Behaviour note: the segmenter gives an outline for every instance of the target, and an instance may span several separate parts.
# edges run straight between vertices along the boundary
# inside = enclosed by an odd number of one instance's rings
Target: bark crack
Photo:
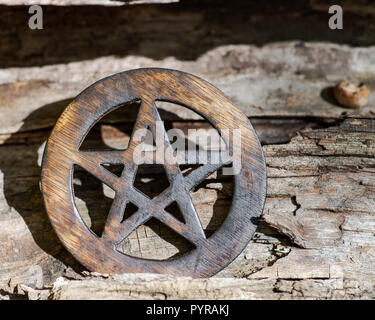
[[[295,195],[291,197],[291,201],[294,206],[296,207],[294,211],[293,212],[293,216],[296,216],[297,215],[297,211],[301,208],[301,203],[300,205],[297,201],[297,197]]]

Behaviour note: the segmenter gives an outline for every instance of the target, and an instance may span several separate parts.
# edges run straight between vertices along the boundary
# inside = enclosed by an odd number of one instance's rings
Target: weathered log
[[[0,5],[0,67],[37,66],[74,62],[113,55],[122,56],[142,56],[157,60],[169,58],[169,63],[173,64],[174,58],[184,61],[193,61],[218,46],[233,44],[256,45],[299,39],[303,41],[318,41],[360,46],[372,46],[375,40],[374,25],[374,2],[368,1],[364,4],[354,0],[340,1],[345,15],[345,31],[331,30],[327,23],[330,16],[327,1],[321,0],[302,1],[298,0],[288,1],[288,5],[278,0],[259,1],[255,0],[215,0],[186,0],[175,3],[163,3],[132,5],[126,5],[141,1],[77,0],[44,0],[43,15],[44,28],[40,30],[30,30],[28,26],[29,6],[1,5],[22,3],[26,4],[27,0],[1,0]],[[316,53],[312,55],[306,57],[306,64],[299,70],[301,78],[306,74],[322,78],[326,68],[335,69],[334,65],[324,64],[314,70],[309,61]],[[243,61],[236,55],[227,54],[227,61],[237,70],[243,69]],[[270,69],[282,71],[283,61],[268,61]],[[69,4],[81,2],[82,5],[58,6],[62,2]],[[336,62],[345,58],[345,51]],[[342,64],[344,70],[351,64]],[[259,59],[253,67],[261,64]],[[89,2],[97,5],[83,5]],[[295,60],[298,65],[303,61]],[[300,52],[305,49],[300,46]],[[275,51],[276,55],[283,53]],[[109,2],[114,6],[107,6]],[[322,57],[326,57],[322,50]],[[228,68],[224,65],[223,71]]]
[[[172,300],[181,299],[202,300],[213,299],[217,300],[246,299],[356,299],[361,298],[374,299],[374,279],[343,278],[340,274],[332,274],[330,278],[324,279],[281,279],[273,278],[251,279],[223,278],[215,277],[207,279],[194,279],[186,277],[176,277],[151,274],[127,274],[115,276],[92,274],[79,279],[58,278],[52,286],[42,290],[23,285],[17,287],[18,293],[7,297],[10,298],[27,298],[31,300],[42,300],[46,299],[61,300],[78,300],[104,299],[135,300],[139,299],[148,300]]]
[[[289,298],[298,297],[325,298],[373,298],[375,273],[374,265],[375,259],[375,194],[375,136],[374,101],[372,96],[368,106],[357,110],[350,110],[334,105],[326,89],[341,79],[364,81],[371,90],[375,89],[375,70],[372,62],[375,56],[374,48],[352,48],[329,44],[305,44],[293,42],[263,46],[259,48],[244,45],[220,47],[191,62],[168,59],[156,61],[143,57],[114,58],[108,57],[87,61],[41,67],[1,69],[0,74],[0,120],[1,124],[0,169],[3,178],[0,184],[0,280],[4,296],[17,292],[18,284],[22,283],[36,290],[52,284],[57,277],[79,273],[84,270],[62,247],[50,225],[43,207],[39,187],[40,161],[44,143],[52,126],[68,102],[87,85],[102,77],[122,70],[149,65],[180,69],[199,75],[215,84],[237,103],[251,120],[264,145],[268,174],[268,189],[266,206],[252,242],[236,260],[213,279],[193,282],[191,296],[184,292],[173,293],[166,280],[162,298],[194,297],[193,292],[206,283],[212,284],[215,293],[207,292],[206,298]],[[194,201],[202,218],[209,222],[215,208],[224,214],[231,200],[230,182],[213,175],[212,179],[193,192]],[[145,256],[155,253],[170,256],[177,252],[178,248],[164,239],[158,241],[152,226],[144,226],[135,234],[136,240],[125,246],[128,253]],[[125,111],[120,118],[109,119],[98,129],[104,142],[116,146],[134,116]],[[65,284],[52,292],[52,298],[78,297],[79,288],[86,288],[92,292],[106,280],[111,287],[115,280],[88,279]],[[164,105],[166,120],[172,127],[207,127],[196,116],[169,105]],[[94,197],[99,190],[110,199],[111,195],[98,184],[86,184],[81,193]],[[83,215],[88,215],[88,208],[105,206],[98,198],[89,204],[81,199],[79,207]],[[130,292],[125,280],[120,283],[115,297],[127,298]],[[160,278],[154,278],[143,297],[152,297],[153,288],[160,286]],[[226,283],[239,289],[231,297],[224,287]],[[135,282],[141,286],[147,277],[139,276]],[[179,283],[184,287],[187,280],[181,279]],[[320,68],[321,63],[328,67]]]
[[[198,300],[203,299],[227,300],[234,299],[335,299],[349,299],[362,298],[373,299],[375,295],[373,290],[374,284],[374,279],[343,278],[334,274],[328,279],[301,279],[297,280],[287,279],[265,278],[257,280],[225,278],[196,279],[161,276],[146,274],[129,274],[116,277],[103,278],[93,277],[80,280],[69,280],[60,278],[49,291],[28,291],[28,296],[35,299],[46,298],[59,300],[66,299],[124,299],[128,300],[139,299],[161,300],[184,299]]]

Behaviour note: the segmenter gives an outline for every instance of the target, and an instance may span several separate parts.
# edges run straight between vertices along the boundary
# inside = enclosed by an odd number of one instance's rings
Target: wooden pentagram
[[[52,224],[61,240],[68,250],[88,269],[103,273],[150,272],[199,277],[211,276],[231,262],[243,249],[250,240],[256,227],[253,219],[261,214],[265,199],[266,177],[265,164],[260,144],[250,123],[244,114],[216,88],[199,78],[182,72],[164,69],[150,68],[134,70],[114,75],[99,81],[82,92],[67,108],[59,119],[48,141],[43,159],[42,180],[42,189],[46,208]],[[137,190],[133,184],[137,166],[133,158],[134,150],[140,142],[132,136],[126,151],[79,151],[80,146],[92,126],[110,111],[123,104],[139,100],[141,104],[133,132],[138,129],[149,128],[155,136],[155,124],[161,120],[154,101],[166,101],[182,105],[195,111],[205,117],[217,129],[232,151],[236,149],[241,153],[232,152],[233,156],[240,154],[241,171],[234,178],[234,192],[232,205],[229,214],[218,230],[207,239],[189,194],[190,190],[219,168],[226,164],[225,160],[214,163],[205,164],[184,176],[181,172],[178,164],[167,161],[164,165],[171,186],[152,199]],[[175,259],[162,261],[148,260],[129,256],[117,251],[114,247],[134,230],[147,221],[153,216],[195,245],[195,249]],[[75,207],[72,180],[73,164],[77,164],[115,190],[115,196],[101,237],[97,236],[86,226]],[[184,217],[185,223],[178,220],[164,209],[174,201],[178,203]],[[101,164],[124,164],[121,176],[116,176],[104,168]],[[129,200],[138,207],[138,211],[123,221],[124,211]],[[241,145],[235,145],[231,135],[225,133],[235,129],[241,129]],[[170,141],[163,131],[163,143],[167,155],[171,148]]]

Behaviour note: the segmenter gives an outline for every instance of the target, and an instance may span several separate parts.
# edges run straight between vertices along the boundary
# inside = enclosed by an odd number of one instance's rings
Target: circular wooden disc
[[[215,274],[237,257],[251,239],[256,228],[255,217],[259,217],[264,207],[266,184],[266,174],[265,163],[260,143],[247,117],[219,90],[200,78],[179,71],[155,68],[148,68],[129,71],[113,75],[97,82],[82,92],[66,109],[57,122],[48,140],[43,159],[42,178],[42,189],[45,205],[53,227],[66,248],[88,269],[101,273],[151,272],[184,276],[205,277]],[[185,177],[181,174],[178,165],[165,165],[166,171],[172,185],[157,197],[151,199],[136,190],[132,183],[136,166],[132,160],[131,153],[134,149],[132,137],[127,149],[123,151],[79,151],[80,146],[88,132],[96,122],[113,109],[123,104],[138,100],[142,101],[135,127],[139,128],[153,125],[160,117],[154,104],[155,100],[175,103],[191,109],[206,118],[220,133],[225,141],[230,144],[234,155],[241,164],[241,170],[234,178],[234,190],[233,201],[228,215],[217,231],[206,239],[189,194],[190,190],[222,165],[203,165]],[[115,244],[125,238],[133,230],[151,217],[155,217],[189,240],[195,245],[195,249],[174,259],[162,261],[142,259],[123,254],[114,248]],[[78,164],[115,190],[116,195],[107,220],[103,234],[100,238],[90,230],[83,221],[74,203],[72,175],[74,164]],[[172,201],[177,201],[185,218],[185,224],[175,219],[164,210]],[[121,223],[121,215],[128,199],[138,206],[138,211]],[[120,178],[103,168],[102,163],[124,164],[124,172]],[[241,129],[241,144],[237,146],[229,132],[235,129]]]

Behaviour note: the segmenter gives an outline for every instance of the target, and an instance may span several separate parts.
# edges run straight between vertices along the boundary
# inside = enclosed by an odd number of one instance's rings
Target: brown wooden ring
[[[88,269],[101,273],[109,273],[148,272],[197,277],[208,277],[218,272],[236,258],[249,242],[256,228],[255,218],[262,214],[266,193],[266,167],[261,145],[248,119],[221,91],[198,77],[179,71],[155,68],[147,68],[128,71],[110,76],[95,83],[79,94],[63,113],[57,122],[48,140],[43,158],[42,181],[42,190],[48,215],[57,234],[66,248]],[[141,126],[152,122],[159,117],[153,102],[157,100],[175,103],[193,110],[206,118],[221,133],[224,141],[232,143],[231,136],[226,136],[223,129],[241,129],[241,146],[234,145],[233,148],[241,148],[241,172],[234,176],[234,189],[233,200],[228,216],[218,230],[207,239],[196,228],[196,213],[184,191],[196,185],[218,168],[210,165],[200,166],[199,172],[182,180],[179,170],[172,166],[166,167],[169,177],[175,177],[170,187],[158,199],[160,203],[150,201],[137,194],[132,185],[127,181],[107,172],[100,163],[125,163],[124,175],[131,177],[134,167],[127,151],[130,147],[122,153],[90,152],[79,151],[80,146],[92,126],[113,109],[128,102],[141,100],[141,108],[136,122]],[[133,230],[147,218],[154,216],[173,227],[175,231],[195,242],[195,249],[174,259],[162,261],[150,260],[128,256],[114,249],[114,243],[124,238],[121,232],[130,233],[118,221],[118,211],[124,207],[124,197],[128,196],[144,203],[143,207],[133,220],[124,222],[126,227]],[[84,223],[75,206],[72,180],[73,164],[79,164],[116,191],[116,196],[108,218],[112,221],[107,223],[105,236],[99,238]],[[177,224],[160,206],[172,199],[179,201],[186,205],[186,225]]]

